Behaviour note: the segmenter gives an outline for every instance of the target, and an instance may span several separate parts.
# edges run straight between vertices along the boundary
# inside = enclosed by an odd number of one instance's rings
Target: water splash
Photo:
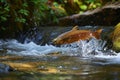
[[[72,54],[76,55],[74,54],[79,55],[86,57],[92,55],[92,56],[95,55],[102,54],[101,50],[102,51],[104,51],[105,47],[106,41],[98,40],[94,38],[90,39],[92,40],[87,41],[83,40],[85,41],[80,41],[70,44],[63,45],[62,48],[65,47],[63,48],[68,48],[68,50],[64,52],[63,50],[63,52],[64,54],[69,53],[67,54]]]
[[[36,43],[32,42],[24,44],[19,43],[17,40],[10,40],[6,41],[0,40],[0,53],[3,50],[5,50],[7,54],[17,55],[28,56],[46,56],[47,54],[56,53],[58,52],[61,56],[78,56],[80,57],[93,59],[93,62],[98,64],[106,65],[111,64],[120,64],[120,53],[117,53],[112,50],[107,50],[105,46],[106,42],[107,41],[97,40],[93,38],[91,40],[87,41],[79,41],[74,43],[63,45],[59,47],[58,47],[51,45],[47,45],[47,44],[43,46],[35,44]]]
[[[91,60],[92,58],[92,62],[96,64],[104,65],[115,64],[120,64],[120,53],[116,53],[115,51],[111,50],[107,50],[107,46],[106,48],[105,46],[107,42],[106,41],[98,40],[97,40],[93,38],[91,40],[87,41],[81,41],[70,44],[65,45],[61,46],[68,49],[64,51],[61,52],[64,54],[66,54],[74,56],[76,55],[79,56],[79,55],[85,58],[89,58]]]
[[[89,57],[102,58],[100,57],[104,58],[107,58],[116,56],[119,57],[119,53],[115,53],[114,51],[110,50],[106,50],[105,46],[106,42],[107,41],[98,40],[94,38],[90,39],[92,40],[86,41],[80,41],[73,43],[60,46],[62,47],[58,47],[51,45],[43,45],[45,46],[38,45],[33,42],[28,43],[24,44],[19,43],[17,40],[12,40],[4,41],[0,40],[0,50],[6,50],[8,54],[24,55],[38,56],[42,56],[47,54],[59,52],[61,56],[62,55],[73,56]]]
[[[33,42],[28,43],[24,44],[19,43],[17,40],[9,40],[5,42],[3,40],[2,44],[0,44],[2,49],[5,49],[9,55],[10,54],[24,55],[39,56],[40,56],[54,52],[62,51],[60,49],[54,46],[50,45],[41,46],[36,44]]]

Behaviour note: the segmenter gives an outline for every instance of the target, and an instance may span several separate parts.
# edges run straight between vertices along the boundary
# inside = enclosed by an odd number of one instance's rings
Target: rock
[[[61,26],[66,26],[77,25],[81,26],[90,25],[94,26],[93,25],[109,26],[111,26],[116,25],[119,21],[120,23],[120,2],[114,2],[116,3],[107,4],[104,6],[100,8],[98,8],[94,10],[85,12],[86,13],[81,14],[77,14],[69,16],[62,18],[60,18],[58,23],[50,23],[47,25],[51,26],[49,25],[54,26],[58,25]]]
[[[0,73],[7,73],[14,70],[13,69],[13,68],[8,65],[1,63],[0,64]]]
[[[100,35],[102,31],[102,29],[96,30],[97,31],[85,30],[80,30],[79,31],[78,26],[74,26],[76,27],[73,27],[73,29],[60,35],[56,38],[53,40],[53,43],[58,45],[67,44],[78,41],[83,40],[88,40],[94,37],[94,38],[99,39],[100,39]]]
[[[114,31],[112,32],[111,37],[113,45],[113,50],[118,51],[116,52],[120,52],[120,23],[118,23],[115,27]]]

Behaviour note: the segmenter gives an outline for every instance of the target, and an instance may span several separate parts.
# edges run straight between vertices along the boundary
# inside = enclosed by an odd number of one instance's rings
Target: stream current
[[[93,38],[88,41],[80,41],[69,44],[66,44],[59,47],[51,45],[47,45],[47,44],[43,46],[35,44],[34,42],[30,42],[25,44],[20,43],[16,40],[0,41],[0,48],[1,52],[3,49],[7,54],[11,55],[26,56],[35,56],[39,57],[40,56],[44,56],[49,55],[56,54],[60,56],[77,56],[85,58],[94,59],[101,59],[109,61],[105,63],[102,64],[120,64],[120,53],[116,53],[115,51],[111,50],[107,50],[107,47],[105,47],[106,43],[106,41],[98,40],[94,38]]]
[[[21,43],[17,40],[14,39],[10,40],[0,40],[0,59],[1,63],[9,65],[14,69],[15,69],[15,71],[7,73],[1,74],[0,72],[0,80],[50,80],[48,79],[55,80],[120,80],[120,67],[119,69],[120,63],[120,53],[116,53],[116,52],[112,50],[107,48],[106,45],[107,41],[103,40],[98,40],[94,38],[93,38],[88,41],[80,41],[69,44],[62,45],[58,47],[59,46],[54,46],[50,44],[40,45],[39,45],[32,41],[30,41],[27,43]]]

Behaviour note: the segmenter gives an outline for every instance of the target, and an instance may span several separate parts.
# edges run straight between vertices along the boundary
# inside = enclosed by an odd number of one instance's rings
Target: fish
[[[87,30],[82,30],[77,27],[79,26],[76,26],[71,29],[73,30],[68,31],[64,33],[63,33],[54,39],[52,40],[53,44],[58,45],[68,44],[82,40],[88,40],[92,38],[100,39],[100,34],[101,36],[102,29],[99,29],[95,31]]]

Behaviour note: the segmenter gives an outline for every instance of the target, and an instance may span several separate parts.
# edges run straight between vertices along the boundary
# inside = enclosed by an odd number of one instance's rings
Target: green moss
[[[118,23],[115,27],[115,28],[112,34],[112,38],[113,46],[113,50],[117,51],[115,52],[120,52],[120,23]]]
[[[120,50],[120,36],[116,39],[118,40],[114,40],[113,45],[113,50],[116,50],[114,51],[119,52]]]

